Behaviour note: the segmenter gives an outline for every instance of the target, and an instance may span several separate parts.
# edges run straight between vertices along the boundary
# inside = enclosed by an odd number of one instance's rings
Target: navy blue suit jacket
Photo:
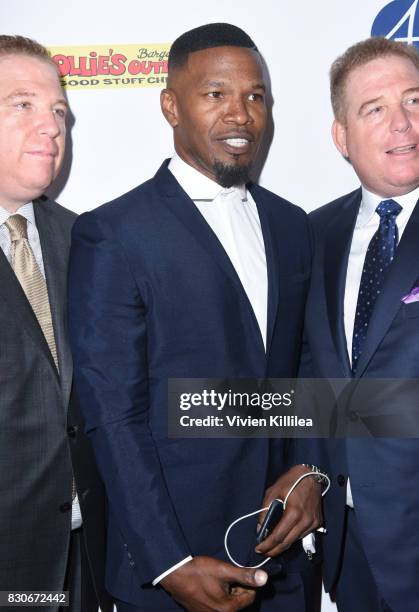
[[[332,480],[332,488],[325,498],[326,523],[329,533],[324,537],[325,575],[326,588],[331,588],[337,576],[342,542],[344,511],[346,500],[346,478],[349,474],[356,513],[365,552],[380,592],[393,610],[417,611],[419,593],[419,439],[362,439],[353,437],[346,440],[331,440],[327,443],[313,443],[311,461],[328,466]],[[311,213],[310,218],[313,226],[315,248],[311,286],[307,303],[306,326],[306,344],[301,372],[304,377],[351,378],[351,369],[346,346],[343,310],[347,264],[352,237],[361,199],[361,190],[359,189]],[[381,293],[375,304],[364,349],[357,368],[356,378],[419,378],[419,303],[404,304],[400,299],[419,284],[419,206],[415,207],[403,234]],[[356,419],[359,406],[354,402],[346,407],[352,419]],[[401,422],[406,404],[401,397],[398,408]],[[307,457],[307,444],[304,453]]]
[[[266,486],[286,468],[291,456],[285,441],[238,439],[168,439],[167,434],[167,380],[172,377],[292,377],[298,366],[306,294],[308,286],[311,252],[307,217],[303,211],[255,184],[249,187],[258,208],[265,245],[268,273],[268,317],[267,354],[252,307],[237,275],[220,242],[193,203],[169,171],[165,162],[154,178],[112,202],[79,217],[74,227],[70,271],[70,326],[74,355],[76,383],[84,416],[110,500],[107,587],[114,596],[128,602],[160,609],[173,604],[163,589],[151,588],[149,582],[188,555],[208,555],[225,559],[223,540],[225,530],[236,517],[260,508]],[[247,541],[239,542],[236,556],[245,555],[256,543],[253,525]]]

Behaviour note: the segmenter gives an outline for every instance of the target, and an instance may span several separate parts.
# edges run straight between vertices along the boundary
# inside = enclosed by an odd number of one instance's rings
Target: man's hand
[[[321,526],[323,522],[321,504],[321,486],[312,476],[303,479],[289,496],[283,516],[269,536],[260,544],[256,548],[256,552],[272,557],[279,555],[289,548],[294,542]],[[272,501],[277,498],[284,500],[288,492],[297,479],[305,473],[311,472],[309,468],[301,465],[296,465],[283,475],[266,491],[263,503],[263,507],[269,506]],[[265,516],[266,511],[259,515],[259,525],[261,525]]]
[[[192,612],[233,612],[251,605],[255,597],[255,589],[264,585],[267,580],[267,575],[264,571],[237,567],[211,557],[198,556],[171,573],[162,580],[160,584],[168,591],[175,600],[187,610]]]

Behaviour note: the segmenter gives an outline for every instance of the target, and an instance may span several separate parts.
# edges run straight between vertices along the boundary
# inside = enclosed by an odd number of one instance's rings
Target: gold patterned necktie
[[[21,215],[16,214],[9,217],[5,224],[10,233],[11,241],[11,265],[33,310],[42,330],[58,370],[58,361],[50,307],[46,281],[40,270],[28,240],[27,233],[27,219]],[[72,479],[72,501],[76,496],[76,489],[74,477]]]
[[[10,233],[11,241],[11,265],[32,308],[42,330],[54,360],[55,364],[58,369],[58,361],[50,307],[46,281],[40,270],[28,240],[27,233],[27,219],[21,215],[16,214],[9,217],[5,224]]]

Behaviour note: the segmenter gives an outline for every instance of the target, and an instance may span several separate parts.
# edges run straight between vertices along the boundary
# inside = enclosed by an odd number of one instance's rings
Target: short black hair
[[[248,34],[238,27],[227,23],[210,23],[193,29],[184,33],[175,40],[170,49],[168,62],[169,72],[174,69],[179,68],[185,65],[189,54],[201,50],[223,46],[233,46],[251,49],[258,52],[258,50],[255,44]]]

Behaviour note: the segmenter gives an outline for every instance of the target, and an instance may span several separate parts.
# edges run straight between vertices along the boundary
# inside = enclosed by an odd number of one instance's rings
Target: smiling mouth
[[[219,142],[222,144],[224,149],[228,154],[236,156],[244,155],[250,153],[251,148],[253,144],[254,140],[250,135],[236,134],[238,135],[230,135],[223,138],[219,138]]]
[[[387,154],[400,155],[408,153],[414,150],[416,150],[417,146],[416,144],[411,144],[407,145],[393,148],[386,151]]]
[[[235,148],[241,148],[250,144],[250,140],[249,140],[245,138],[227,138],[222,140],[228,145]]]

